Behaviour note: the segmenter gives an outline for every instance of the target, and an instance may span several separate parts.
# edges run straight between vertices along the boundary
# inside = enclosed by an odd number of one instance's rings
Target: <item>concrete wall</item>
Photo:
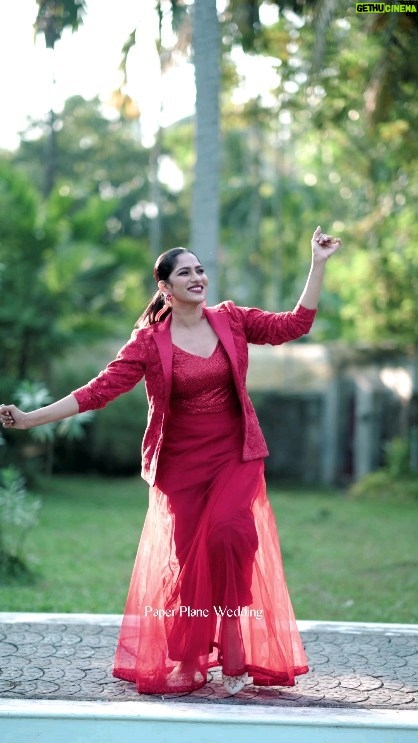
[[[395,436],[407,435],[408,407],[412,393],[412,362],[407,356],[391,350],[361,347],[327,346],[296,343],[281,347],[251,347],[248,386],[270,450],[270,456],[266,463],[267,475],[307,483],[346,484],[383,465],[385,445]]]

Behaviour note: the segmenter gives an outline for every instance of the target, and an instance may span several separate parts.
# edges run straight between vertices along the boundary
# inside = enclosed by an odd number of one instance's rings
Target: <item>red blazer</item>
[[[80,412],[101,408],[121,394],[130,390],[144,377],[149,406],[148,421],[142,444],[142,477],[150,484],[154,484],[169,406],[172,376],[172,346],[170,329],[171,319],[171,314],[164,321],[142,329],[134,329],[130,340],[119,352],[116,358],[98,376],[82,387],[73,392],[78,402]],[[248,365],[248,343],[277,345],[297,338],[309,332],[317,310],[309,310],[298,304],[293,312],[270,313],[253,308],[237,307],[229,300],[214,307],[205,309],[205,315],[229,356],[233,375],[242,409],[243,439],[243,461],[266,457],[269,452],[246,388],[246,376]]]

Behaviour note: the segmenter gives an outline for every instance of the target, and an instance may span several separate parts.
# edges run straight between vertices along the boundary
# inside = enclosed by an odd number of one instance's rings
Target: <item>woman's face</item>
[[[158,283],[161,291],[169,292],[172,296],[172,302],[198,304],[204,301],[208,284],[208,280],[203,267],[196,256],[191,253],[186,252],[178,256],[175,266],[167,281]]]

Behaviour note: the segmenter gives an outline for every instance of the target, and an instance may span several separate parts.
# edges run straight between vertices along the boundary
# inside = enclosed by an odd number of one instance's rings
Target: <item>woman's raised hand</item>
[[[312,256],[315,261],[325,261],[338,250],[342,247],[342,243],[341,239],[332,237],[334,236],[323,233],[320,226],[318,226],[313,235],[311,243],[312,249]]]

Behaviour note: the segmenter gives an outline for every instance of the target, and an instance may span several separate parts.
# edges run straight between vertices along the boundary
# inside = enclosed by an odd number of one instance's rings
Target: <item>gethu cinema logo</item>
[[[398,13],[403,12],[412,12],[417,13],[417,6],[414,4],[398,4],[376,3],[356,3],[356,13],[373,13],[394,12]]]

